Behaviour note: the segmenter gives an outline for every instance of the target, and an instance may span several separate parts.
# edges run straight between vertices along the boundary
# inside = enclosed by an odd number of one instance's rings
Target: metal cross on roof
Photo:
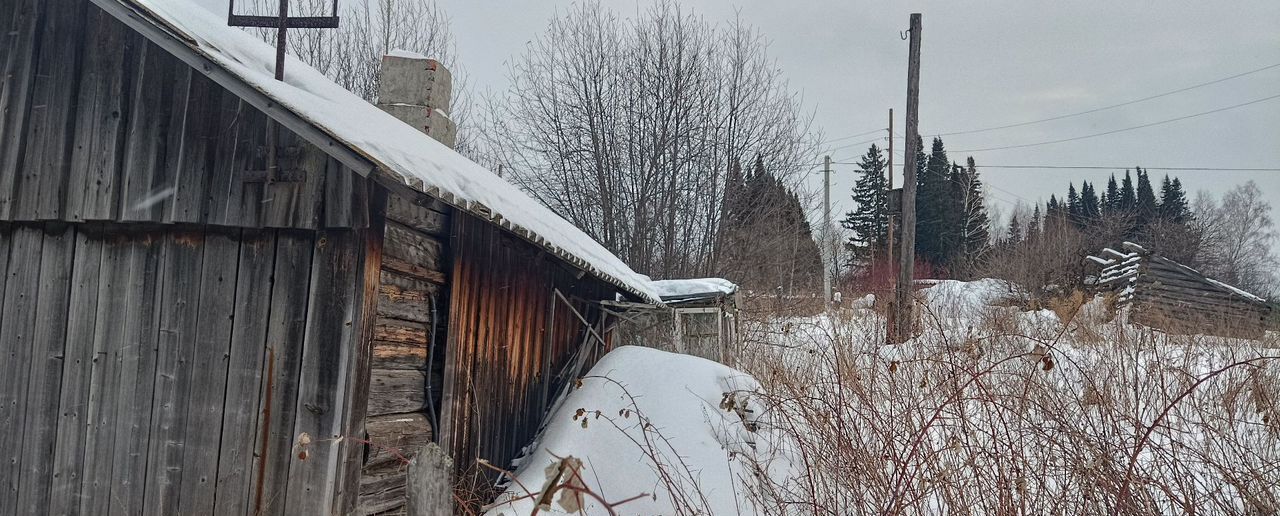
[[[275,74],[275,80],[283,80],[285,51],[287,44],[287,28],[335,28],[339,27],[338,6],[338,0],[333,0],[332,12],[331,16],[306,16],[292,17],[288,16],[289,0],[280,0],[277,16],[247,15],[235,15],[235,0],[230,0],[228,10],[228,26],[268,28],[274,28],[278,29],[276,45],[277,50]]]
[[[287,28],[337,28],[339,24],[338,9],[338,0],[333,0],[332,12],[331,16],[318,16],[292,17],[288,16],[289,0],[279,0],[279,8],[276,16],[237,15],[235,11],[235,0],[230,0],[228,10],[228,26],[270,28],[277,28],[276,47],[276,60],[274,78],[278,81],[284,81],[284,69],[287,44]],[[267,159],[266,170],[247,170],[243,176],[245,181],[262,181],[266,187],[277,181],[298,181],[302,171],[294,170],[282,170],[280,155],[282,151],[287,157],[290,153],[290,149],[279,149],[279,125],[270,120],[265,151]]]

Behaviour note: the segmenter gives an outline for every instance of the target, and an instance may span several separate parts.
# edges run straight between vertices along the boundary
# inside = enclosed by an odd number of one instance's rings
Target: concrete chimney
[[[451,95],[451,73],[437,61],[420,54],[401,50],[395,50],[382,57],[377,107],[451,148],[456,145],[456,124],[449,118]]]

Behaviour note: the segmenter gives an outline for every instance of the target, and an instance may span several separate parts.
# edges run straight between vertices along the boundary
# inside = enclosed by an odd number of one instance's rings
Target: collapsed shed
[[[1088,256],[1087,261],[1097,272],[1087,281],[1099,291],[1114,294],[1117,307],[1130,306],[1130,321],[1171,333],[1191,333],[1246,338],[1261,338],[1265,333],[1271,308],[1264,298],[1206,276],[1194,269],[1159,255],[1137,244],[1125,241],[1122,252],[1106,247],[1099,256]]]
[[[283,83],[273,79],[275,49],[186,0],[8,0],[0,10],[0,319],[0,514],[57,512],[102,513],[328,514],[395,510],[404,504],[405,471],[399,459],[424,442],[437,441],[462,472],[482,458],[505,465],[529,442],[556,394],[606,350],[614,320],[600,304],[620,299],[660,304],[646,281],[591,238],[496,175],[333,83],[305,64],[289,56]]]
[[[627,311],[628,321],[619,332],[623,342],[701,357],[731,365],[738,351],[739,339],[739,287],[730,281],[719,278],[653,280],[649,286],[662,299],[662,305],[638,303],[620,303]]]

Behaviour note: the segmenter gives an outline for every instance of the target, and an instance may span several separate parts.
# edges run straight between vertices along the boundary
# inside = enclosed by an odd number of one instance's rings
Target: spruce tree
[[[855,258],[864,260],[883,252],[887,242],[887,234],[889,221],[888,210],[886,159],[879,148],[874,143],[862,157],[858,165],[859,178],[855,182],[852,198],[856,204],[855,210],[847,213],[842,225],[854,233],[846,245],[850,250]]]
[[[1086,182],[1082,182],[1082,186],[1080,204],[1080,208],[1084,226],[1093,225],[1101,216],[1100,202],[1096,194],[1094,186],[1090,183]]]
[[[1051,195],[1046,207],[1045,219],[1042,233],[1050,233],[1067,223],[1067,211],[1065,206],[1057,200],[1055,196]]]
[[[1104,197],[1105,201],[1103,204],[1103,212],[1108,215],[1115,213],[1119,209],[1120,195],[1119,190],[1114,173],[1109,178]]]
[[[947,226],[952,190],[950,186],[951,164],[947,157],[941,138],[935,138],[923,172],[918,177],[917,204],[916,252],[921,259],[945,269],[948,256],[946,252]]]
[[[1137,173],[1138,179],[1137,183],[1136,198],[1137,202],[1136,207],[1137,226],[1141,227],[1145,227],[1150,221],[1154,219],[1157,213],[1157,204],[1154,192],[1150,182],[1148,173],[1137,167]]]
[[[1023,229],[1016,212],[1011,217],[1007,233],[1006,244],[1010,247],[1015,247],[1023,243]]]
[[[1066,214],[1069,221],[1078,226],[1082,226],[1084,220],[1081,209],[1080,198],[1073,184],[1069,184],[1069,189],[1066,204]]]
[[[1162,184],[1161,195],[1158,211],[1161,218],[1167,221],[1181,224],[1188,222],[1191,217],[1189,206],[1179,178],[1171,179],[1166,175]]]
[[[1130,171],[1126,170],[1125,175],[1121,185],[1119,201],[1116,206],[1116,211],[1127,214],[1133,214],[1136,208],[1136,196],[1133,182],[1130,175]]]
[[[975,267],[979,264],[988,245],[989,237],[989,220],[985,205],[982,186],[974,158],[968,157],[965,167],[959,169],[961,174],[960,181],[964,191],[961,197],[960,230],[960,246],[957,250],[968,268],[967,273],[972,274]]]
[[[1042,219],[1039,204],[1037,204],[1034,208],[1032,216],[1026,231],[1026,240],[1033,244],[1039,240],[1041,229]]]

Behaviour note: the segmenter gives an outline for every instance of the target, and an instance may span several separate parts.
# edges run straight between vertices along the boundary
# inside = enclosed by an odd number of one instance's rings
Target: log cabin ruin
[[[383,110],[369,104],[290,56],[283,83],[272,79],[274,49],[186,0],[2,0],[0,15],[0,321],[0,514],[72,513],[369,514],[402,510],[407,456],[424,443],[437,442],[462,474],[475,474],[477,459],[508,465],[532,439],[555,397],[609,348],[614,319],[601,303],[626,301],[662,304],[647,281],[586,235],[503,180],[423,133],[449,143],[455,129],[447,117],[447,75],[416,55],[390,55],[404,76],[388,83]],[[277,148],[267,149],[268,132],[279,130]],[[266,156],[275,152],[279,168],[269,168]]]
[[[1129,321],[1174,334],[1200,334],[1253,339],[1261,338],[1267,332],[1271,308],[1265,299],[1204,275],[1196,270],[1164,257],[1137,244],[1123,242],[1124,253],[1107,247],[1097,256],[1087,256],[1086,265],[1094,271],[1084,281],[1099,292],[1111,294],[1115,307],[1129,307]]]

